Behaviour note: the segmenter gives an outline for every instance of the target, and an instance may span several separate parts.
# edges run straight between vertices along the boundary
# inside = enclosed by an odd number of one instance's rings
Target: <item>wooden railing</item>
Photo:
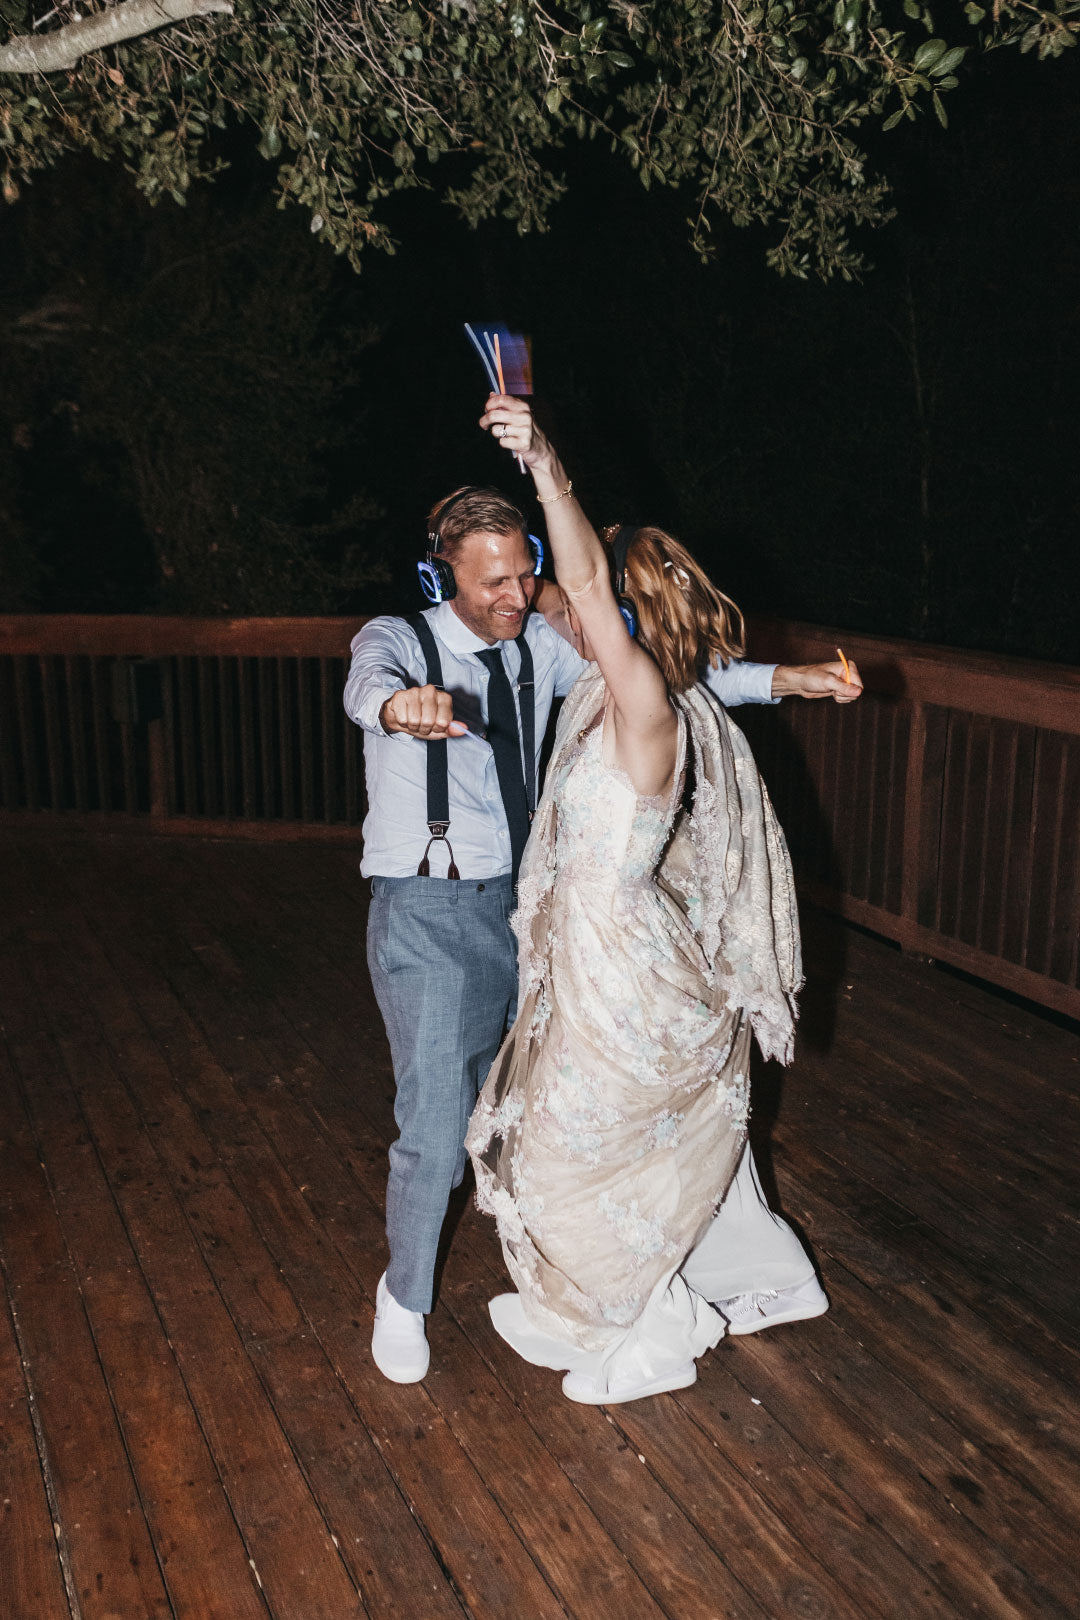
[[[144,818],[164,831],[357,838],[364,811],[361,738],[341,707],[351,639],[362,619],[251,619],[238,621],[143,617],[0,617],[0,807],[6,810],[44,811]]]
[[[837,640],[858,664],[867,689],[858,703],[790,702],[777,709],[740,709],[735,717],[749,736],[786,831],[803,895],[916,951],[943,960],[1074,1017],[1080,1016],[1080,670],[836,631],[761,618],[752,625],[752,655],[764,661],[805,664],[835,657]]]
[[[751,624],[751,654],[761,660],[801,664],[834,657],[837,638],[860,666],[867,688],[859,703],[789,702],[778,708],[743,708],[734,716],[750,737],[786,830],[804,896],[915,950],[954,964],[1076,1018],[1080,1009],[1080,671],[760,618]],[[364,808],[360,738],[340,707],[350,641],[360,620],[206,620],[18,616],[0,619],[0,809],[46,826],[56,814],[184,832],[358,838]]]

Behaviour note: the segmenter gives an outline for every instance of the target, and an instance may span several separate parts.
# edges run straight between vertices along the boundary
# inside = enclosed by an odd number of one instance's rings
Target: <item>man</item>
[[[423,1379],[430,1361],[423,1316],[430,1311],[438,1241],[452,1191],[464,1177],[466,1124],[517,1001],[516,949],[508,921],[532,804],[529,792],[552,703],[570,690],[584,666],[576,651],[540,613],[530,612],[536,590],[536,561],[521,512],[496,490],[465,488],[441,503],[429,517],[429,571],[441,600],[416,626],[386,616],[369,622],[357,635],[345,695],[346,712],[364,729],[369,812],[364,825],[363,873],[372,879],[367,960],[390,1043],[396,1084],[395,1113],[399,1134],[391,1149],[386,1213],[390,1263],[378,1286],[372,1353],[383,1375],[399,1383]],[[748,1153],[728,1199],[743,1250],[758,1226],[765,1231],[771,1266],[761,1275],[752,1268],[747,1289],[731,1288],[723,1210],[710,1233],[695,1288],[721,1287],[729,1321],[748,1311],[742,1332],[769,1324],[763,1307],[775,1290],[779,1321],[817,1314],[827,1305],[801,1244],[763,1202]],[[799,668],[736,663],[708,675],[708,683],[725,704],[776,701],[787,692],[849,700],[860,688],[840,681],[840,665]],[[446,805],[439,810],[437,774],[445,760]],[[786,1301],[789,1283],[803,1293]]]

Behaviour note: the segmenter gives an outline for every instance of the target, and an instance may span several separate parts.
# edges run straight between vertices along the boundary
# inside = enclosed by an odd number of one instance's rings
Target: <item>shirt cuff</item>
[[[367,693],[358,705],[354,718],[362,728],[378,736],[391,737],[403,735],[399,732],[390,732],[386,730],[380,719],[382,707],[401,687],[394,686]]]
[[[761,664],[745,671],[746,683],[746,701],[776,705],[781,702],[781,698],[772,694],[772,683],[777,664]]]

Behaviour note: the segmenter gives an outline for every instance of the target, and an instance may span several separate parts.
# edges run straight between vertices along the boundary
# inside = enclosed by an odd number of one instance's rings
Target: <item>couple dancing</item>
[[[386,1219],[391,1262],[378,1287],[372,1355],[387,1378],[406,1383],[424,1377],[436,1251],[450,1196],[472,1155],[480,1207],[495,1216],[515,1291],[491,1301],[494,1326],[525,1360],[564,1372],[563,1393],[582,1403],[627,1401],[692,1383],[696,1358],[722,1337],[821,1314],[828,1304],[798,1238],[766,1205],[746,1139],[750,1034],[767,1054],[789,1059],[801,972],[796,911],[786,847],[745,741],[724,706],[794,694],[851,700],[861,687],[841,680],[841,666],[758,666],[742,663],[741,616],[679,544],[657,529],[620,529],[607,549],[584,516],[558,457],[522,400],[493,394],[480,422],[530,469],[545,513],[559,588],[543,585],[521,513],[497,491],[465,488],[435,508],[422,577],[435,606],[409,620],[373,619],[355,638],[345,708],[364,729],[369,805],[362,870],[372,878],[367,957],[394,1059],[398,1137],[391,1149]],[[553,698],[566,696],[544,793],[536,804],[539,750]]]

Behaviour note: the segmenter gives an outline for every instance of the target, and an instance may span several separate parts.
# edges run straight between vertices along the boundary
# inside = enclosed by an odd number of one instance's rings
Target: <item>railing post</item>
[[[917,936],[919,895],[921,868],[921,840],[923,816],[923,795],[926,746],[926,708],[921,700],[913,699],[911,705],[907,765],[905,783],[901,886],[900,943],[906,950],[913,947]]]
[[[168,777],[166,755],[165,723],[163,718],[157,718],[148,722],[147,731],[148,760],[149,813],[152,818],[165,818],[169,814],[168,791]]]

